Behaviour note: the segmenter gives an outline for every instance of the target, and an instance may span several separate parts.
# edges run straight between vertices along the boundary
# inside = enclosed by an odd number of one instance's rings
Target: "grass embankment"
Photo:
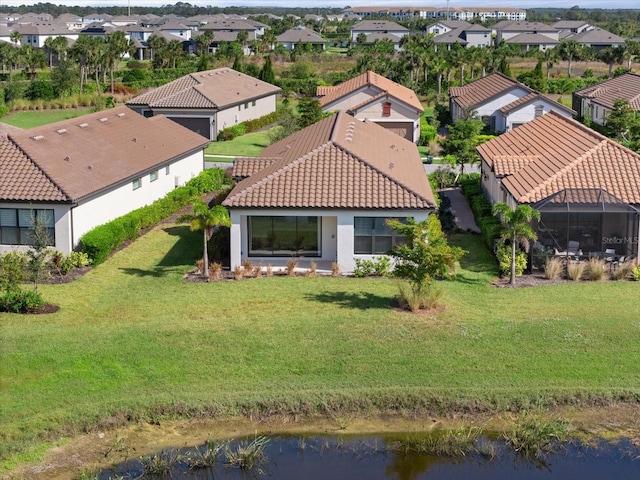
[[[91,110],[87,107],[82,109],[69,109],[51,110],[29,111],[15,112],[1,118],[0,120],[4,123],[21,128],[26,129],[44,125],[64,120],[75,118],[79,116],[88,114]]]
[[[457,236],[452,240],[469,251],[455,281],[443,282],[445,310],[436,316],[403,314],[390,307],[397,289],[395,281],[382,279],[279,277],[203,284],[187,283],[182,278],[200,252],[201,235],[185,226],[165,226],[152,231],[73,284],[41,286],[45,299],[61,306],[57,314],[26,316],[0,314],[0,446],[0,473],[20,462],[40,458],[48,440],[102,426],[117,426],[129,420],[156,420],[178,415],[287,414],[321,413],[338,414],[413,409],[443,413],[455,411],[491,410],[619,398],[636,400],[640,393],[637,296],[639,283],[623,282],[558,284],[535,288],[501,289],[488,284],[496,273],[494,263],[477,236]]]

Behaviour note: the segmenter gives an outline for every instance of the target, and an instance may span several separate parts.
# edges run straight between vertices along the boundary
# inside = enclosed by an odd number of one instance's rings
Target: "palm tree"
[[[211,30],[204,30],[201,34],[196,37],[195,38],[198,53],[203,54],[208,53],[208,48],[214,39],[214,32]]]
[[[572,67],[572,63],[574,59],[579,59],[583,56],[584,46],[575,40],[569,40],[564,40],[559,44],[558,49],[559,56],[564,60],[568,61],[568,77],[571,78]]]
[[[69,47],[67,37],[58,36],[56,37],[48,37],[44,43],[44,47],[48,50],[49,54],[49,66],[52,67],[53,65],[53,55],[56,54],[58,61],[62,60],[65,52],[67,51]]]
[[[509,240],[511,243],[512,251],[510,279],[510,284],[515,286],[516,272],[516,256],[519,243],[524,247],[525,251],[529,251],[529,241],[536,241],[537,235],[531,225],[532,219],[540,220],[540,212],[528,205],[524,204],[519,205],[514,209],[505,203],[501,202],[494,204],[492,211],[493,215],[499,216],[502,224],[502,232],[501,237],[503,241]]]
[[[546,77],[548,81],[550,78],[550,72],[554,65],[558,62],[560,58],[558,50],[556,47],[549,49],[545,50],[541,57],[544,62],[545,62],[546,66]]]
[[[610,47],[600,50],[597,54],[597,59],[608,65],[608,77],[611,78],[612,76],[613,65],[617,64],[621,65],[623,63],[625,56],[625,47],[621,46],[616,47]]]
[[[220,205],[217,205],[210,209],[205,201],[200,198],[196,198],[192,203],[193,213],[181,215],[177,220],[178,223],[190,223],[190,231],[197,231],[202,230],[204,242],[203,253],[203,274],[207,279],[209,276],[208,243],[216,227],[231,227],[231,222],[227,209]]]
[[[30,45],[24,45],[19,48],[18,55],[22,62],[28,69],[30,72],[31,81],[35,80],[37,69],[45,67],[47,63],[46,55],[43,50],[34,48]]]
[[[240,43],[242,46],[242,50],[244,54],[245,45],[249,35],[247,30],[239,30],[237,33],[236,41]]]
[[[166,46],[167,42],[165,38],[159,35],[153,34],[147,40],[148,47],[152,50],[151,51],[150,59],[153,61],[155,56],[159,50]]]
[[[129,43],[123,31],[117,30],[106,35],[105,40],[105,48],[104,52],[105,58],[110,74],[110,89],[112,95],[114,92],[114,71],[117,64],[125,53],[127,53],[129,47]]]
[[[10,34],[9,39],[10,37],[11,43],[12,41],[17,48],[18,44],[19,43],[20,43],[22,39],[22,35],[17,31],[12,31]]]
[[[634,58],[640,55],[640,42],[628,39],[625,43],[624,50],[625,48],[625,55],[627,62],[627,70],[631,71],[632,62]]]

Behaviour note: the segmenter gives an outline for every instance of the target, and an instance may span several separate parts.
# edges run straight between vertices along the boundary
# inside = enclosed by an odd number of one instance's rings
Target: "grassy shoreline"
[[[622,282],[560,284],[532,288],[498,289],[489,284],[496,274],[495,263],[476,235],[453,236],[452,241],[471,252],[463,259],[456,281],[441,282],[446,308],[436,316],[406,314],[390,308],[398,286],[393,280],[379,279],[279,277],[205,284],[188,283],[182,279],[200,253],[201,236],[184,226],[161,225],[73,284],[41,286],[46,299],[61,306],[57,314],[29,316],[0,314],[0,380],[1,474],[21,463],[38,461],[51,441],[102,428],[120,427],[131,422],[155,422],[178,418],[226,417],[240,415],[255,418],[289,415],[370,415],[378,413],[425,412],[441,415],[513,411],[559,406],[583,407],[621,402],[637,406],[640,393],[637,299],[638,283]]]

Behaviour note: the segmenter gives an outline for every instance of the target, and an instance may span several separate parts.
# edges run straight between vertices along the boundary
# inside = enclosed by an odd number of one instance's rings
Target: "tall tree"
[[[272,60],[270,55],[265,56],[265,61],[261,70],[260,71],[258,78],[263,81],[271,84],[275,84],[275,74],[273,68]]]
[[[9,37],[11,41],[17,47],[19,43],[20,43],[22,39],[22,35],[17,31],[16,32],[15,30],[10,33]]]
[[[49,67],[53,67],[53,55],[55,54],[59,62],[63,59],[66,52],[69,48],[68,39],[62,36],[58,36],[56,37],[48,37],[44,43],[44,47],[48,50],[49,54]]]
[[[217,205],[210,209],[204,200],[197,198],[192,202],[192,213],[188,214],[182,215],[177,219],[178,223],[189,223],[191,231],[203,231],[203,238],[204,242],[203,253],[203,274],[207,279],[209,275],[208,242],[213,234],[214,230],[219,227],[230,227],[231,223],[228,212],[224,206]]]
[[[501,238],[505,241],[510,241],[512,253],[510,275],[510,284],[515,286],[516,280],[516,259],[517,251],[520,244],[527,252],[529,249],[529,241],[536,241],[537,235],[530,223],[535,219],[540,221],[540,212],[528,205],[524,204],[519,205],[514,209],[502,202],[494,204],[492,211],[494,215],[499,217],[502,224],[502,229]]]
[[[558,62],[560,58],[558,50],[556,47],[549,49],[545,50],[541,58],[545,62],[546,66],[546,77],[548,81],[550,78],[550,72],[554,65]]]
[[[112,95],[114,92],[114,71],[125,54],[128,53],[129,43],[124,32],[120,30],[117,30],[106,35],[104,52],[105,58],[110,74],[110,91]]]
[[[313,124],[322,119],[324,115],[322,109],[318,100],[311,97],[301,97],[298,103],[299,121],[300,128],[304,128]]]
[[[640,127],[640,118],[626,99],[616,99],[613,108],[607,115],[605,121],[606,126],[610,128],[618,141],[624,144],[632,140],[631,133]]]
[[[248,39],[248,31],[246,30],[239,30],[237,33],[236,41],[240,43],[242,45],[242,49],[243,53]]]
[[[625,47],[621,46],[616,47],[611,47],[605,48],[599,51],[596,55],[597,59],[608,65],[608,77],[611,78],[612,76],[613,65],[616,64],[620,65],[623,63],[625,56]]]
[[[466,118],[460,119],[453,124],[449,126],[449,134],[441,143],[443,156],[450,155],[454,157],[459,169],[459,175],[464,174],[464,166],[476,163],[479,158],[476,149],[478,142],[478,136],[484,127],[484,123],[476,117],[474,111],[466,116]]]
[[[199,35],[195,37],[196,47],[197,45],[197,50],[199,54],[208,53],[208,49],[210,45],[214,39],[214,32],[211,30],[204,30]]]
[[[46,55],[43,50],[34,48],[30,45],[22,45],[19,49],[18,55],[21,61],[30,72],[31,81],[35,80],[36,74],[36,70],[39,68],[44,68],[47,64],[47,60]]]
[[[568,66],[567,73],[568,77],[571,78],[572,70],[572,65],[574,60],[579,60],[585,54],[583,45],[575,40],[565,39],[557,46],[559,57],[568,62]]]

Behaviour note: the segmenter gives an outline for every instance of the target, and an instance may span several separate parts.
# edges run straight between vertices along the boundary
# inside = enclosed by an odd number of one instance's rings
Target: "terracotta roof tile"
[[[495,72],[461,87],[454,87],[450,89],[450,96],[452,100],[463,108],[473,107],[482,103],[492,98],[517,86],[531,92],[531,89],[500,73]]]
[[[394,98],[414,108],[420,112],[424,111],[423,107],[414,91],[404,86],[390,80],[372,71],[368,71],[338,85],[329,88],[325,87],[316,91],[318,95],[325,94],[319,100],[320,104],[324,107],[367,86],[372,86],[380,92],[385,92]]]
[[[538,157],[502,180],[502,185],[521,203],[534,203],[567,188],[602,189],[630,204],[640,204],[640,155],[630,150],[575,121],[553,111],[481,145],[477,149],[484,160],[494,169],[498,166],[506,172],[504,158]]]
[[[574,93],[575,96],[589,98],[595,103],[599,104],[609,109],[613,108],[615,101],[619,99],[626,99],[635,110],[640,110],[640,75],[629,73],[605,81],[599,84],[581,90]]]
[[[68,120],[9,134],[9,140],[21,150],[29,160],[38,166],[50,181],[66,194],[67,199],[74,201],[140,175],[185,154],[205,147],[209,142],[198,134],[178,125],[162,115],[146,118],[125,107],[102,111]],[[33,195],[29,188],[19,194],[26,199]],[[41,200],[48,199],[45,195]]]
[[[340,112],[294,134],[264,150],[261,156],[268,157],[280,156],[279,160],[236,185],[223,204],[230,207],[277,208],[331,208],[382,209],[435,208],[435,201],[416,148],[414,144],[370,122],[360,122],[347,114]]]
[[[0,200],[4,201],[43,202],[66,202],[70,200],[54,182],[12,142],[5,137],[0,137]]]
[[[497,156],[493,158],[493,169],[497,177],[500,177],[513,174],[530,163],[540,158],[536,156]]]
[[[134,98],[126,103],[130,105],[146,105],[153,107],[194,108],[223,108],[280,92],[280,88],[229,68],[222,68],[214,70],[193,73],[180,78],[163,86]]]
[[[236,157],[233,164],[232,175],[232,179],[243,179],[251,176],[269,166],[281,158],[261,157]]]

